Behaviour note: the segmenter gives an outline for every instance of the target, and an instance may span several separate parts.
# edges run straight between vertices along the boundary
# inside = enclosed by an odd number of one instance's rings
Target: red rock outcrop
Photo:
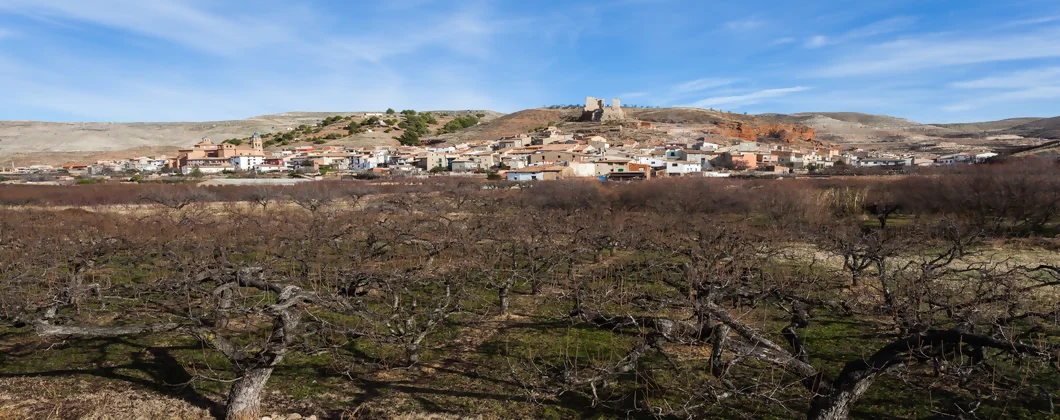
[[[720,121],[715,123],[717,130],[717,134],[729,137],[737,138],[749,141],[756,141],[762,139],[772,139],[789,143],[795,143],[799,141],[807,141],[815,138],[815,133],[812,128],[797,124],[771,123],[756,124],[737,121]]]

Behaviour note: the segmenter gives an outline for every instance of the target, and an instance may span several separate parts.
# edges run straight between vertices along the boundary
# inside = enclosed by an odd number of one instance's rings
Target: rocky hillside
[[[814,129],[804,124],[780,120],[771,116],[753,116],[694,108],[647,108],[627,110],[627,115],[638,120],[659,123],[702,125],[708,126],[708,130],[720,136],[751,141],[760,140],[775,140],[791,143],[810,140],[815,138],[816,134]]]
[[[815,129],[820,139],[843,144],[857,142],[921,141],[961,134],[960,131],[928,124],[921,124],[905,119],[887,116],[848,112],[823,112],[825,113],[765,114],[759,116],[776,118],[781,121],[806,125]]]

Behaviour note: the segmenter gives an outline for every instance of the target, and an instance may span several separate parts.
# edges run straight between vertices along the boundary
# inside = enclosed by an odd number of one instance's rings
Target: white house
[[[596,176],[596,164],[592,162],[581,162],[573,161],[569,162],[567,166],[571,168],[572,172],[572,176],[577,177],[589,177]]]
[[[452,161],[451,166],[452,172],[472,172],[480,168],[477,162],[467,159],[457,159]]]
[[[698,150],[705,151],[717,151],[721,146],[717,144],[704,141],[700,141],[693,146],[693,148]]]
[[[231,163],[232,169],[240,171],[248,171],[259,165],[263,165],[265,157],[258,155],[246,155],[244,156],[235,156],[231,158]]]
[[[648,165],[654,168],[657,167],[661,167],[665,166],[667,162],[666,160],[653,157],[637,157],[637,163],[642,164]]]
[[[538,166],[521,169],[510,170],[506,172],[506,179],[510,181],[525,181],[548,180],[553,180],[568,177],[572,172],[569,167],[555,166]]]
[[[997,153],[989,152],[984,152],[986,153],[975,154],[974,159],[975,163],[984,163],[990,158],[998,156],[998,154]]]
[[[972,158],[965,154],[953,154],[949,155],[941,156],[935,160],[936,164],[943,165],[954,165],[960,163],[968,163]]]
[[[385,149],[380,149],[367,153],[357,154],[349,157],[349,169],[358,170],[367,170],[386,165],[390,159],[389,151]]]
[[[666,163],[666,176],[683,176],[689,174],[697,174],[702,172],[702,166],[699,162],[679,161],[670,161]]]
[[[912,159],[910,158],[903,159],[887,158],[866,158],[859,161],[857,165],[864,167],[897,167],[912,166]]]
[[[279,165],[261,164],[253,167],[254,171],[258,173],[280,172],[291,171],[291,169],[285,165]]]

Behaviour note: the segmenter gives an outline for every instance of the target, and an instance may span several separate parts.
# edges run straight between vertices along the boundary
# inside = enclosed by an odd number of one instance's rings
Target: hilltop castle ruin
[[[621,110],[620,100],[614,97],[610,106],[605,106],[604,100],[589,96],[587,96],[585,105],[581,119],[583,121],[590,121],[597,122],[617,120],[621,120],[625,119],[625,113]]]

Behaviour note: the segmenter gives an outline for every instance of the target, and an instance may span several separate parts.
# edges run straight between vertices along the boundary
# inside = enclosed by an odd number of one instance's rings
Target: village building
[[[753,169],[757,168],[757,153],[725,152],[719,158],[721,165],[728,165],[738,170]]]
[[[603,160],[595,161],[595,176],[605,176],[613,172],[624,172],[628,171],[630,161],[622,159],[605,159]]]
[[[452,172],[473,172],[480,169],[478,163],[465,158],[459,158],[451,161],[451,168]]]
[[[264,165],[265,155],[244,155],[242,156],[235,156],[230,159],[230,163],[234,170],[243,171],[249,171],[260,165]]]
[[[507,171],[505,175],[507,180],[512,181],[524,181],[553,180],[567,178],[571,176],[572,172],[571,168],[562,166],[538,166],[536,167],[529,167],[521,169],[515,169]]]
[[[666,167],[666,176],[684,176],[692,174],[699,174],[702,170],[702,166],[699,162],[679,161],[668,161]]]
[[[912,166],[912,158],[867,158],[859,160],[858,165],[864,167],[899,167]]]
[[[207,137],[203,137],[201,141],[190,148],[178,150],[178,165],[184,174],[192,173],[196,167],[203,173],[219,173],[223,171],[233,169],[232,158],[239,156],[264,156],[263,146],[260,136],[255,133],[251,140],[250,144],[235,144],[229,143],[215,144]]]

